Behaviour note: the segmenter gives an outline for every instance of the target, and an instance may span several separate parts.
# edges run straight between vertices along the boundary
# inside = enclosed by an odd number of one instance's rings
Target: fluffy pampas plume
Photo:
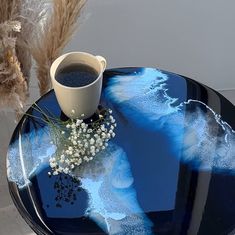
[[[20,64],[16,55],[15,47],[16,43],[16,35],[20,32],[21,26],[20,22],[16,21],[8,21],[4,21],[4,23],[0,23],[0,82],[0,90],[1,98],[0,107],[6,105],[10,105],[17,111],[21,111],[23,104],[27,97],[28,91],[26,82],[21,71]]]
[[[61,54],[63,49],[70,38],[77,24],[77,21],[87,0],[1,0],[0,9],[0,97],[0,108],[9,105],[18,111],[22,110],[28,95],[28,87],[31,70],[34,58],[36,66],[36,73],[41,94],[47,92],[51,87],[49,72],[50,67],[53,61]]]
[[[63,49],[69,40],[71,36],[74,31],[77,21],[86,2],[86,0],[53,0],[52,3],[51,16],[44,24],[42,28],[38,32],[32,43],[31,51],[32,55],[37,64],[37,76],[39,83],[40,93],[43,94],[48,91],[51,87],[49,71],[51,65],[54,60],[61,54]]]
[[[31,60],[30,43],[39,26],[39,22],[43,19],[45,10],[45,1],[31,0],[1,0],[0,9],[0,97],[0,108],[7,107],[11,107],[18,113],[23,112],[23,107],[28,97],[28,81],[30,76],[31,66]]]
[[[32,62],[31,57],[31,52],[30,50],[32,41],[37,33],[41,28],[42,22],[46,21],[46,14],[48,11],[50,5],[50,1],[40,0],[41,1],[35,0],[20,0],[21,3],[19,8],[20,12],[17,18],[21,23],[22,28],[21,29],[21,33],[18,35],[16,45],[16,51],[19,62],[20,61],[22,72],[27,80],[29,79],[30,75],[30,71]]]

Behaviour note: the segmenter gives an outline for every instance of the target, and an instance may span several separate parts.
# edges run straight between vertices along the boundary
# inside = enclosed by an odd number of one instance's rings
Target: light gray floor
[[[0,149],[0,235],[31,235],[35,234],[32,231],[22,218],[13,204],[9,194],[6,177],[6,155],[8,144],[10,140],[12,134],[17,122],[15,114],[11,109],[7,108],[4,110],[0,110],[0,144],[1,142]],[[28,105],[32,103],[39,97],[38,89],[31,88],[31,95],[28,101]]]

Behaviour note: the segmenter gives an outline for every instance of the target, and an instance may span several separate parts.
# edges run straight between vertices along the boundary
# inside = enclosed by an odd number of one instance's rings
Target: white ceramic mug
[[[102,87],[103,73],[106,67],[106,60],[101,56],[95,56],[91,54],[83,52],[70,52],[59,57],[55,60],[51,66],[50,70],[50,74],[53,86],[57,99],[62,111],[70,118],[77,118],[84,119],[92,116],[95,112],[99,104],[101,92]],[[96,80],[89,84],[84,86],[78,87],[73,87],[65,86],[59,83],[55,78],[57,71],[58,71],[67,66],[75,63],[84,64],[90,66],[96,70],[98,74]]]

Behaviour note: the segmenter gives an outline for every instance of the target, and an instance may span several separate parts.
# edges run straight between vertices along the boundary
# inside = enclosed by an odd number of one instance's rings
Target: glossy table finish
[[[117,122],[116,136],[110,143],[108,148],[97,156],[97,160],[85,165],[76,171],[73,176],[63,175],[49,177],[47,173],[49,169],[48,158],[54,154],[56,147],[52,145],[46,124],[38,119],[25,115],[17,126],[10,143],[7,157],[9,189],[15,204],[22,216],[37,234],[151,234],[172,235],[185,234],[216,235],[233,234],[235,227],[235,131],[235,109],[233,105],[217,92],[203,85],[182,76],[152,68],[120,68],[105,71],[101,105],[112,109]],[[58,117],[63,118],[53,91],[50,91],[36,103],[44,110],[48,110]],[[31,108],[27,113],[37,117],[42,117],[40,113]]]

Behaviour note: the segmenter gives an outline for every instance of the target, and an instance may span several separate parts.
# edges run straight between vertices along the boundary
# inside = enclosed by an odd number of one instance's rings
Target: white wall
[[[156,67],[188,76],[206,84],[216,89],[235,89],[235,1],[233,0],[89,0],[83,14],[80,30],[75,34],[71,42],[64,51],[78,50],[89,51],[96,54],[104,55],[108,61],[109,67],[128,66],[149,66]]]

